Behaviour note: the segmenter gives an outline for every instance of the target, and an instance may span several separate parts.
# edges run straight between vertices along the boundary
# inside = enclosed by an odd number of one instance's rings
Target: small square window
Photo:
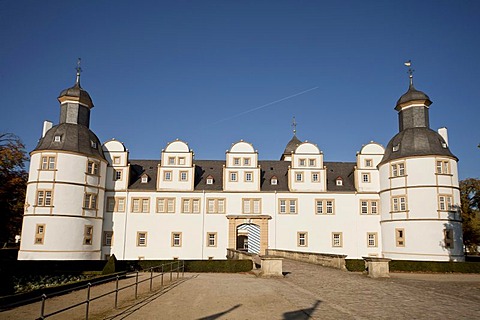
[[[316,165],[316,160],[314,159],[309,159],[309,166],[311,167],[315,167]]]
[[[272,177],[271,180],[271,185],[277,185],[278,183],[278,179],[276,177]]]
[[[97,143],[95,141],[91,141],[91,147],[95,149],[97,148]]]
[[[373,161],[370,159],[366,159],[365,162],[365,167],[372,167],[373,165]]]
[[[113,159],[113,163],[116,164],[120,164],[121,160],[121,158],[119,157],[114,157]]]
[[[61,135],[55,135],[54,138],[54,142],[61,142]]]
[[[208,177],[206,180],[206,184],[208,185],[212,185],[213,183],[213,178],[212,177]]]
[[[175,165],[175,157],[169,157],[168,160],[168,164],[171,165]]]
[[[244,158],[244,165],[246,166],[250,165],[250,158]]]
[[[181,165],[185,165],[185,157],[179,157],[178,160],[178,164]]]

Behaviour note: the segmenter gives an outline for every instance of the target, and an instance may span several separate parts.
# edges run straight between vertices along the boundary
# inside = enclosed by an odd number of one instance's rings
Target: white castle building
[[[89,127],[90,111],[94,106],[89,95],[80,85],[80,75],[78,71],[75,86],[60,92],[60,124],[45,122],[42,136],[31,157],[19,259],[30,260],[106,259],[113,254],[119,259],[225,259],[227,247],[263,254],[268,248],[321,253],[346,254],[348,259],[369,256],[415,260],[460,261],[464,259],[461,220],[457,207],[460,201],[456,158],[449,149],[446,128],[441,128],[437,133],[429,128],[429,108],[432,102],[426,94],[415,89],[411,77],[409,89],[396,103],[399,120],[399,133],[392,138],[386,148],[374,142],[363,145],[354,162],[326,162],[320,148],[313,143],[299,140],[294,133],[279,160],[262,161],[252,144],[241,140],[233,144],[223,160],[196,160],[188,144],[178,139],[169,143],[161,153],[161,159],[147,160],[131,160],[125,146],[115,139],[102,144]]]

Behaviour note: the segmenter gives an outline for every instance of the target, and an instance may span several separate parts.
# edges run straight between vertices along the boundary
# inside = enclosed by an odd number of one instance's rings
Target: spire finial
[[[296,116],[293,116],[292,125],[291,125],[293,128],[293,134],[296,135],[296,129],[297,123],[295,117]]]
[[[412,66],[411,60],[409,60],[404,63],[404,65],[409,68],[408,69],[407,73],[409,74],[410,83],[410,87],[414,86],[413,85],[413,72],[416,70],[412,69],[412,68],[411,64]]]
[[[76,84],[79,85],[80,85],[80,74],[82,71],[81,67],[80,66],[81,62],[81,58],[78,58],[77,63],[77,67],[75,68],[77,72],[76,75]]]

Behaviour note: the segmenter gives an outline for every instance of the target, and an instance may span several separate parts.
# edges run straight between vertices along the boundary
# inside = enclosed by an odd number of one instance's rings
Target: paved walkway
[[[259,278],[251,274],[185,274],[185,279],[170,286],[164,290],[139,300],[133,305],[115,310],[109,308],[95,318],[116,319],[198,319],[204,320],[223,319],[322,319],[326,318],[339,319],[436,319],[444,318],[469,319],[480,318],[480,275],[444,274],[393,274],[389,279],[371,279],[359,273],[351,273],[290,260],[284,260],[284,271],[291,272],[284,278]]]

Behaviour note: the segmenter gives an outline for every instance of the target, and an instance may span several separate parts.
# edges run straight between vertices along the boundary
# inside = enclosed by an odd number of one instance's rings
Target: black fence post
[[[137,269],[136,274],[135,289],[135,299],[137,299],[138,285],[138,279],[139,273]]]
[[[41,297],[42,299],[41,310],[40,315],[40,319],[44,319],[45,303],[47,296],[44,294],[43,293]]]
[[[161,268],[161,286],[163,289],[164,283],[164,266],[162,263]]]
[[[170,282],[172,282],[172,277],[173,267],[173,263],[174,262],[170,263]]]
[[[115,297],[115,309],[117,309],[118,303],[118,293],[119,281],[119,277],[120,276],[116,275],[116,282]]]
[[[153,268],[154,267],[150,268],[150,291],[152,291],[153,281]]]
[[[86,306],[86,310],[85,319],[88,320],[89,314],[90,295],[91,285],[91,283],[88,283],[87,286],[87,293]]]
[[[186,261],[182,260],[182,278],[184,278],[185,268],[185,262]]]

